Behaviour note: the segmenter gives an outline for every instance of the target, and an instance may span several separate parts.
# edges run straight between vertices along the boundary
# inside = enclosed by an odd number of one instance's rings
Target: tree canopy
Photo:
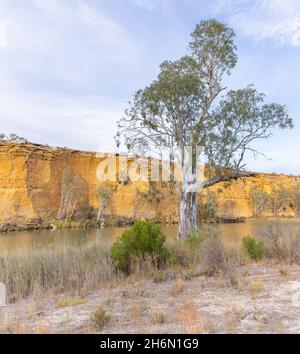
[[[260,139],[265,139],[271,136],[273,128],[285,129],[293,127],[293,123],[288,114],[287,107],[276,103],[266,103],[264,94],[258,92],[253,85],[237,90],[229,90],[223,83],[225,77],[229,75],[237,62],[237,49],[234,43],[235,35],[232,29],[214,19],[204,20],[197,24],[188,47],[188,54],[176,61],[166,61],[161,64],[159,76],[147,87],[136,92],[124,116],[118,123],[118,132],[116,138],[118,144],[124,141],[128,149],[134,150],[140,153],[167,147],[177,148],[181,153],[181,164],[185,167],[184,147],[202,146],[207,167],[205,170],[206,180],[197,186],[204,188],[230,179],[250,176],[245,171],[245,156],[248,152],[255,154],[263,153],[256,150],[253,143]],[[186,193],[183,186],[181,192]]]
[[[237,174],[244,166],[244,158],[246,152],[258,153],[251,144],[256,140],[270,137],[273,127],[289,128],[293,126],[292,120],[288,115],[286,106],[274,103],[265,103],[265,95],[258,92],[253,85],[237,90],[229,90],[221,84],[225,75],[229,75],[237,62],[236,47],[234,43],[235,34],[232,29],[215,20],[204,20],[199,23],[192,34],[192,40],[189,45],[189,54],[176,61],[166,61],[161,64],[158,78],[144,89],[136,92],[125,115],[119,122],[119,130],[117,136],[118,144],[123,137],[127,147],[142,152],[169,146],[174,146],[180,148],[187,146],[203,146],[208,165],[213,173],[212,177]],[[217,99],[223,93],[222,98]]]

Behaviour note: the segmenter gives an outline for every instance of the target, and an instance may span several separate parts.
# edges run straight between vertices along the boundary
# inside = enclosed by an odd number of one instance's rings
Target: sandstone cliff
[[[78,151],[62,148],[54,148],[33,144],[0,142],[0,224],[13,223],[35,222],[39,220],[50,221],[55,218],[60,205],[62,176],[65,168],[69,168],[84,181],[87,203],[91,209],[98,209],[99,202],[96,196],[97,187],[100,183],[96,176],[96,170],[101,158],[97,157],[95,153]],[[159,194],[149,183],[141,182],[118,183],[106,212],[112,215],[123,217],[144,217],[149,218],[160,217],[166,219],[176,218],[177,212],[177,196],[167,185],[160,187]],[[256,177],[227,184],[221,184],[212,188],[217,195],[219,207],[218,214],[225,217],[252,217],[250,197],[250,191],[253,186],[269,192],[275,187],[281,186],[287,188],[291,186],[300,186],[300,177],[272,174],[260,174]],[[284,210],[284,216],[294,216],[294,211],[292,206]]]

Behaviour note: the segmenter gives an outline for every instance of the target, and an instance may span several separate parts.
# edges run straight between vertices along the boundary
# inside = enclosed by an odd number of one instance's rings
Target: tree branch
[[[239,172],[232,174],[233,175],[219,177],[215,177],[210,180],[203,183],[202,181],[202,188],[208,188],[214,185],[224,182],[229,182],[233,180],[236,180],[244,178],[255,177],[257,176],[257,174],[252,172]]]

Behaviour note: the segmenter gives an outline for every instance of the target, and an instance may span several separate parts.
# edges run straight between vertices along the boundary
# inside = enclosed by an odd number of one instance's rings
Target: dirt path
[[[180,279],[158,283],[145,279],[133,277],[99,290],[83,298],[73,298],[69,296],[51,296],[44,299],[26,300],[0,309],[0,332],[43,333],[59,333],[63,332],[80,333],[98,332],[89,317],[100,304],[111,316],[111,320],[108,325],[103,328],[102,333],[109,333],[300,333],[300,266],[288,267],[252,265],[240,268],[236,289],[222,279],[210,278],[202,276],[186,280]]]

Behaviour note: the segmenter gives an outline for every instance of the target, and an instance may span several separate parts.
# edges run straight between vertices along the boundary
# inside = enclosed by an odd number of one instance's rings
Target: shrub
[[[264,241],[265,245],[265,253],[267,258],[273,259],[280,262],[289,262],[291,265],[295,263],[300,265],[300,229],[298,225],[288,225],[277,223],[273,223],[261,230],[261,237]]]
[[[247,237],[243,238],[243,245],[246,251],[250,258],[257,261],[263,258],[264,249],[265,247],[264,242],[260,241],[258,241],[255,239],[251,237]]]
[[[186,238],[185,241],[185,242],[189,247],[192,251],[196,251],[200,249],[200,247],[202,244],[204,240],[204,237],[195,230],[192,230],[190,237]]]
[[[225,249],[224,245],[221,240],[217,237],[210,237],[204,241],[202,252],[202,262],[205,271],[208,276],[212,276],[216,275],[221,274],[230,282],[232,286],[236,287],[237,285],[236,263],[234,258],[232,252]]]
[[[152,265],[160,267],[172,259],[170,252],[164,247],[165,237],[162,233],[159,226],[151,222],[138,220],[134,224],[134,225],[123,233],[122,237],[117,240],[113,245],[111,251],[113,260],[118,270],[126,274],[130,273],[133,265],[137,262],[144,262],[150,258]]]
[[[252,211],[253,217],[257,218],[262,216],[269,206],[270,202],[270,198],[268,193],[255,187],[253,187],[250,192],[251,207]]]
[[[216,237],[209,237],[205,242],[203,246],[202,253],[202,261],[206,271],[207,275],[212,276],[220,272],[226,274],[229,268],[229,257],[222,242]]]
[[[99,203],[99,208],[97,217],[97,221],[99,221],[100,217],[103,216],[103,215],[110,203],[113,196],[113,194],[117,189],[117,187],[113,184],[107,183],[99,185],[96,192],[96,193]]]
[[[91,318],[91,320],[97,329],[100,330],[104,328],[111,320],[111,314],[110,314],[100,306],[92,313]]]

